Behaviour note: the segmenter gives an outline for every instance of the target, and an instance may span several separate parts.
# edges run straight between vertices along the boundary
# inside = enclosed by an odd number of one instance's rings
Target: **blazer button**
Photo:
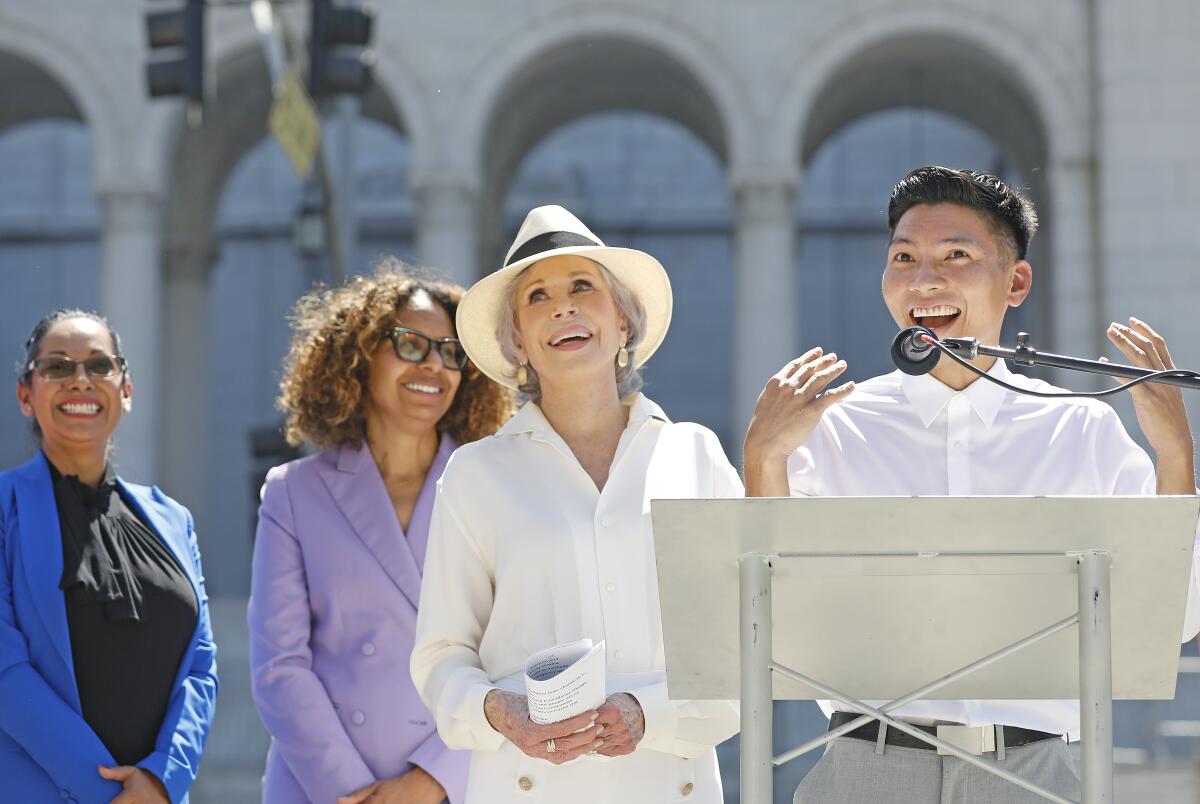
[[[689,782],[682,786],[680,793],[685,797],[690,796],[694,788],[693,783]]]
[[[365,721],[365,714],[361,711],[356,710],[352,713],[351,718],[353,725],[362,725]]]
[[[365,656],[370,656],[375,655],[376,649],[375,645],[371,642],[365,642],[361,647],[361,653]]]
[[[518,786],[522,791],[527,792],[531,790],[533,786],[533,782],[527,777],[523,776],[518,779]]]

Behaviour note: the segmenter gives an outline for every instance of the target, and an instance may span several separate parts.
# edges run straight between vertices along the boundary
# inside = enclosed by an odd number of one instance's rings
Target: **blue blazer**
[[[63,566],[59,520],[48,464],[41,452],[17,469],[0,472],[0,784],[4,801],[108,803],[123,790],[120,784],[99,777],[97,766],[115,764],[115,760],[83,718],[75,678],[63,591],[59,587]],[[190,512],[155,488],[118,482],[122,492],[175,555],[192,584],[198,601],[198,623],[175,679],[165,718],[157,737],[155,751],[136,764],[162,779],[172,802],[187,802],[187,791],[194,780],[214,712],[218,686],[214,647],[197,544]]]

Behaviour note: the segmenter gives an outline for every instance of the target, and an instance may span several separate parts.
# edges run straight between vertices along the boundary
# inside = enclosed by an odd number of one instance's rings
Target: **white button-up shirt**
[[[1154,466],[1148,455],[1130,439],[1113,409],[1099,400],[1080,398],[1045,399],[1016,394],[981,378],[959,393],[930,376],[909,376],[898,371],[862,382],[845,401],[828,409],[809,441],[788,459],[791,494],[808,496],[1153,495],[1156,489]],[[969,725],[1004,724],[1078,736],[1079,727],[1078,701],[961,701],[919,701],[892,712],[899,717],[920,722],[953,722]],[[1200,592],[1194,559],[1183,638],[1190,639],[1200,628]],[[1018,387],[1041,391],[1060,391],[1047,383],[1011,373],[1001,359],[987,373]],[[822,701],[826,714],[843,708],[834,701]]]
[[[651,499],[742,497],[743,486],[713,433],[699,425],[669,422],[659,407],[640,394],[634,400],[605,485],[601,492],[535,404],[528,403],[494,436],[458,449],[441,478],[432,520],[412,663],[413,677],[448,747],[474,750],[466,800],[485,801],[663,802],[675,800],[686,785],[690,802],[721,802],[714,746],[738,731],[738,709],[734,702],[668,700],[665,679],[665,662],[650,514]],[[606,641],[609,694],[625,690],[637,697],[645,716],[646,732],[634,754],[614,759],[586,757],[560,767],[524,755],[490,726],[483,712],[483,697],[496,686],[523,693],[522,667],[532,652],[583,638]]]

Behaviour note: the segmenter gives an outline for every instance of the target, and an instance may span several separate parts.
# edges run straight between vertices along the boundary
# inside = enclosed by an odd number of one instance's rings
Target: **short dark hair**
[[[1038,228],[1038,216],[1033,202],[996,176],[990,174],[938,166],[925,166],[912,171],[893,188],[888,209],[888,226],[892,235],[904,214],[914,207],[923,204],[955,204],[975,210],[985,215],[992,223],[995,230],[1010,246],[1018,259],[1025,259],[1028,247]]]

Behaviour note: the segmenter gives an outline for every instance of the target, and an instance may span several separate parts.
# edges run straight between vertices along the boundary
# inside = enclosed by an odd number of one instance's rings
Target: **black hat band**
[[[518,249],[512,255],[505,264],[506,267],[522,260],[540,253],[561,248],[584,246],[603,247],[601,243],[573,232],[563,231],[555,231],[542,234],[528,240]]]

